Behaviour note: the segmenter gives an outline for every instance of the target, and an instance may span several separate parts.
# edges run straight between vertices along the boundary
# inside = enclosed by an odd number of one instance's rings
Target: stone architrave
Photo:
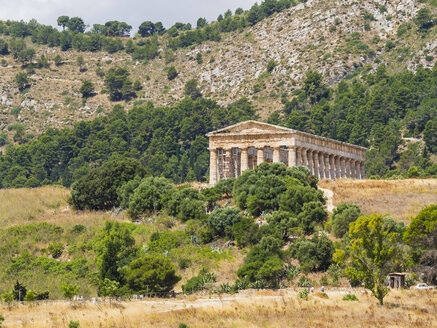
[[[254,121],[246,121],[206,134],[209,139],[210,161],[210,184],[214,185],[218,180],[234,176],[238,177],[241,173],[253,166],[261,164],[265,161],[265,149],[273,149],[273,162],[281,162],[281,157],[280,149],[288,149],[288,166],[305,165],[315,176],[331,178],[350,176],[358,178],[364,178],[364,171],[366,148],[334,140],[287,128]],[[248,148],[254,149],[249,159]],[[345,160],[348,164],[348,169],[345,168]],[[283,161],[287,162],[287,158],[282,158]],[[355,164],[351,166],[351,162]]]

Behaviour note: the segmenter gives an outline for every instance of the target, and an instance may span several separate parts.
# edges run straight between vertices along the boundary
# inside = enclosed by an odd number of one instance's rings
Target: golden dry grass
[[[12,328],[25,327],[67,327],[69,320],[80,321],[80,328],[97,327],[152,327],[156,328],[167,327],[177,327],[182,322],[191,327],[347,327],[437,327],[437,291],[392,291],[386,298],[384,307],[379,307],[375,299],[367,293],[357,293],[359,302],[348,302],[342,300],[343,293],[328,291],[329,298],[321,297],[318,293],[311,295],[307,301],[299,299],[296,291],[269,292],[268,294],[248,291],[242,295],[192,299],[150,300],[143,302],[131,302],[114,305],[105,304],[95,305],[89,303],[72,308],[67,301],[31,306],[14,306],[9,312],[6,306],[0,307],[0,311],[5,317],[4,327]]]
[[[384,180],[350,180],[342,179],[337,181],[325,180],[320,181],[319,187],[334,191],[334,206],[343,202],[356,203],[365,214],[377,213],[388,214],[399,220],[408,220],[412,217],[416,216],[423,207],[437,202],[437,179],[432,179]]]
[[[13,225],[19,225],[31,223],[35,218],[43,214],[56,212],[61,208],[67,207],[67,201],[70,194],[69,190],[59,187],[40,187],[42,188],[26,189],[28,188],[16,189],[4,189],[0,190],[0,221],[3,228]]]

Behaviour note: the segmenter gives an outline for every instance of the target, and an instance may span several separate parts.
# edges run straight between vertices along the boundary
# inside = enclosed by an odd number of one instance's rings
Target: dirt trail
[[[326,205],[328,213],[329,211],[331,214],[335,207],[333,203],[333,199],[334,195],[333,191],[332,191],[328,189],[320,188],[319,186],[319,188],[324,194],[324,195],[327,199]]]

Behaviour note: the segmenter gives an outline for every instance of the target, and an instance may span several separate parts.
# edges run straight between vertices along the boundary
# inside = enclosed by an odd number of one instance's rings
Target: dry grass
[[[334,205],[338,205],[342,202],[350,202],[358,204],[365,214],[377,213],[388,214],[399,220],[409,220],[409,218],[416,216],[423,207],[437,202],[437,179],[433,179],[417,180],[413,179],[403,180],[336,180],[338,181],[323,180],[319,183],[320,187],[334,191]]]
[[[61,208],[65,208],[67,205],[67,201],[70,194],[69,190],[59,187],[41,187],[43,188],[25,189],[6,189],[0,190],[0,221],[3,228],[13,225],[18,225],[29,224],[36,218],[44,214],[56,212]]]
[[[133,302],[114,305],[100,305],[86,304],[72,308],[67,301],[31,306],[15,306],[9,312],[6,306],[1,307],[0,311],[6,318],[4,326],[9,328],[28,327],[40,328],[45,327],[67,327],[69,320],[79,320],[81,328],[94,327],[177,327],[182,321],[190,327],[338,327],[437,327],[437,291],[392,291],[386,298],[385,307],[379,307],[375,299],[366,293],[358,293],[359,302],[343,301],[341,292],[328,291],[329,298],[323,298],[316,294],[310,296],[308,301],[298,299],[295,291],[283,291],[266,295],[262,293],[247,292],[243,295],[199,299],[151,300],[144,302]]]

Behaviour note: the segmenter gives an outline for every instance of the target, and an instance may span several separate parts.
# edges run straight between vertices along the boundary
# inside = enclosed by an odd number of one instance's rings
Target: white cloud
[[[209,21],[215,20],[220,13],[224,13],[228,9],[234,10],[239,7],[245,9],[249,9],[256,0],[222,0],[218,1],[196,0],[165,0],[157,1],[145,0],[141,1],[137,0],[77,0],[73,1],[57,0],[0,0],[0,20],[23,20],[27,21],[34,18],[39,22],[45,24],[56,25],[57,16],[66,15],[71,17],[78,16],[84,20],[86,24],[103,23],[110,20],[115,20],[124,21],[133,26],[133,30],[136,31],[138,26],[145,20],[158,21],[162,21],[165,26],[169,27],[176,22],[189,22],[194,25],[199,17],[204,17]]]

